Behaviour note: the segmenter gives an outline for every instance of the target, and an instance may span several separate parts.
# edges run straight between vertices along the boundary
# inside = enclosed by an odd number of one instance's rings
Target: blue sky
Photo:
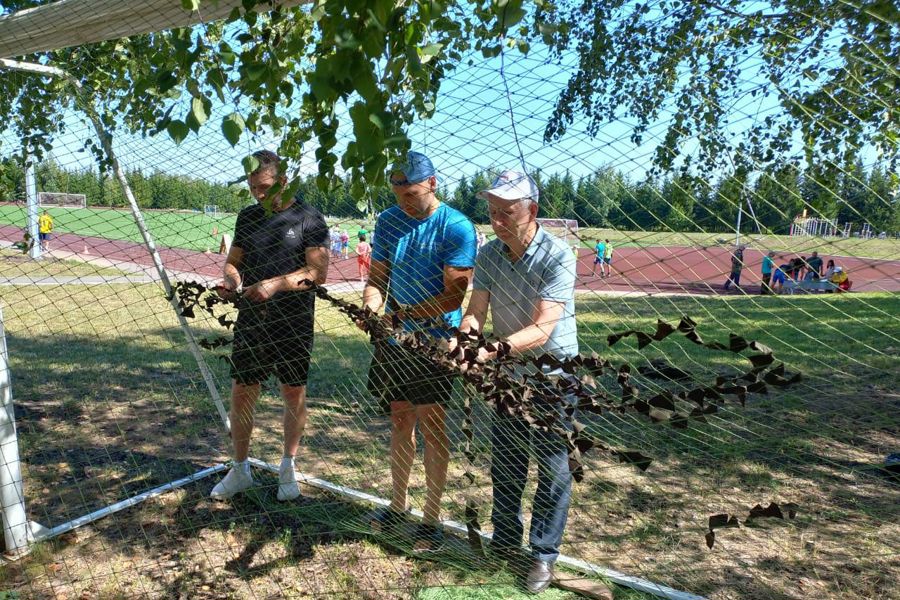
[[[576,179],[604,166],[612,166],[634,180],[642,179],[649,167],[654,148],[664,134],[672,114],[664,112],[646,133],[640,147],[630,141],[631,123],[621,117],[601,127],[595,139],[587,136],[585,119],[577,119],[560,141],[545,145],[542,133],[558,96],[575,67],[575,55],[568,55],[559,63],[551,61],[548,49],[537,44],[526,57],[514,48],[506,50],[504,58],[485,59],[474,53],[472,67],[464,61],[443,83],[434,118],[414,123],[409,132],[414,148],[431,156],[446,184],[452,188],[458,178],[491,168],[514,168],[520,166],[520,146],[528,169],[540,169],[546,173],[569,171]],[[245,135],[235,149],[230,147],[219,131],[220,120],[235,108],[219,104],[199,135],[192,134],[178,147],[164,134],[151,139],[117,133],[113,146],[124,167],[163,171],[225,182],[237,179],[242,173],[240,158],[260,147],[277,148],[276,138],[252,140]],[[84,119],[73,113],[66,116],[68,132],[55,141],[54,158],[67,168],[92,167],[89,153],[79,152],[84,140],[94,135]],[[751,122],[757,122],[779,107],[771,95],[746,93],[729,110],[728,135],[737,135]],[[300,157],[293,157],[302,173],[316,172],[312,146]],[[3,154],[18,145],[8,132],[1,134]],[[743,71],[753,73],[760,60],[751,54]],[[752,77],[741,84],[746,90],[759,85],[761,80]],[[348,140],[349,119],[344,119],[343,135],[339,147]],[[504,64],[510,99],[506,92],[500,66]],[[689,142],[683,150],[690,154],[695,146]]]

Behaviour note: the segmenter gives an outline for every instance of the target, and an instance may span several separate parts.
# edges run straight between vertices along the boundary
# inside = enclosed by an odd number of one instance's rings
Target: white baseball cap
[[[536,182],[529,176],[523,172],[511,170],[505,170],[498,175],[490,188],[482,191],[477,194],[478,198],[486,199],[490,195],[506,200],[518,200],[528,198],[536,202],[538,201],[539,193]]]

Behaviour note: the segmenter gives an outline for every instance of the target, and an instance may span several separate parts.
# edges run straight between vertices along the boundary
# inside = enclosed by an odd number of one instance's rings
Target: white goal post
[[[39,206],[69,208],[86,208],[86,195],[61,192],[38,192]]]
[[[549,218],[539,218],[535,220],[545,229],[554,235],[561,238],[568,244],[570,234],[578,240],[577,234],[579,229],[577,220],[573,219]]]

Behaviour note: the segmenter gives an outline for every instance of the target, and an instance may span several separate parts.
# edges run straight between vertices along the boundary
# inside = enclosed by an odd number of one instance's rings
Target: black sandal
[[[415,529],[413,537],[413,551],[419,553],[439,552],[444,547],[445,539],[443,530],[440,526],[433,524],[419,523]]]
[[[370,525],[377,533],[388,534],[399,532],[407,521],[408,510],[401,512],[386,507],[376,510],[370,519]]]

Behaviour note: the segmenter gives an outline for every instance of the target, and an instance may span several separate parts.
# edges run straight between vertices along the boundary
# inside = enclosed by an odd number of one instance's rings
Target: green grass
[[[145,210],[143,216],[158,246],[183,248],[200,251],[217,248],[222,233],[233,233],[236,214],[226,214],[210,217],[198,212]],[[900,240],[813,238],[753,234],[742,236],[742,241],[761,251],[774,250],[779,252],[803,254],[815,250],[824,256],[830,255],[853,256],[889,260],[895,260],[900,253]],[[142,240],[129,210],[96,208],[80,209],[49,208],[54,220],[54,231],[137,242]],[[714,246],[722,242],[726,245],[733,245],[735,235],[728,233],[679,232],[650,232],[584,228],[578,233],[584,247],[592,249],[596,238],[608,238],[618,247],[690,246],[695,247]],[[0,223],[24,227],[26,218],[24,206],[7,206],[0,206]],[[356,246],[356,232],[362,227],[372,232],[372,224],[360,219],[340,219],[329,223],[346,229],[350,235],[351,250]],[[489,225],[478,225],[479,229],[492,238],[493,234]]]
[[[801,576],[820,598],[881,597],[898,574],[888,547],[898,516],[896,494],[871,468],[884,452],[900,444],[896,388],[900,294],[849,294],[845,295],[703,298],[613,298],[579,295],[576,306],[582,352],[596,351],[616,365],[663,358],[708,382],[718,372],[745,368],[745,358],[692,345],[677,334],[638,352],[634,337],[608,347],[607,334],[633,328],[653,332],[658,317],[673,323],[684,314],[694,318],[705,341],[727,341],[729,331],[769,345],[790,371],[802,371],[805,380],[793,389],[750,398],[745,408],[731,401],[717,415],[684,431],[651,424],[632,414],[586,418],[590,430],[609,444],[642,450],[655,459],[646,476],[597,452],[586,455],[587,478],[578,487],[563,552],[712,598],[723,589],[742,599],[790,597]],[[54,524],[196,470],[228,454],[228,443],[171,310],[156,285],[4,287],[2,297],[28,502],[40,521]],[[100,522],[78,544],[54,546],[24,564],[28,578],[0,570],[0,585],[39,595],[48,583],[79,597],[78,581],[102,581],[101,567],[112,564],[140,579],[176,557],[186,572],[159,589],[162,580],[139,581],[162,598],[181,595],[236,596],[251,581],[256,595],[279,594],[276,581],[301,581],[308,592],[353,598],[373,589],[405,591],[407,597],[475,600],[482,597],[520,597],[507,572],[491,572],[448,555],[431,562],[410,558],[406,548],[369,535],[358,519],[361,507],[341,502],[294,509],[275,503],[271,484],[235,503],[215,504],[205,499],[211,479],[161,499],[166,509],[138,508]],[[319,303],[310,392],[310,423],[300,456],[304,471],[382,496],[388,493],[387,440],[390,425],[363,391],[370,352],[367,340],[343,315]],[[454,453],[445,505],[449,517],[460,519],[463,500],[470,493],[481,502],[481,523],[487,525],[490,499],[487,430],[491,415],[475,402],[477,486],[463,483],[459,410],[453,406],[448,420]],[[703,545],[703,525],[708,515],[728,511],[743,516],[754,503],[796,501],[802,508],[797,520],[720,532],[721,549],[708,552]],[[259,404],[253,454],[271,460],[280,455],[280,402],[270,386]],[[223,362],[206,353],[222,394],[227,396],[229,379]],[[424,495],[420,458],[414,470],[411,496],[418,505]],[[200,337],[219,332],[208,319],[192,322]],[[854,572],[838,557],[868,557]],[[645,596],[616,588],[617,597],[643,600]],[[54,579],[44,575],[53,562],[64,565]],[[764,569],[771,557],[791,569]],[[825,560],[803,549],[810,538]],[[616,393],[615,381],[602,381],[611,395]],[[134,566],[135,554],[148,557],[143,566]],[[572,597],[555,590],[550,598]]]
[[[198,212],[178,211],[155,211],[145,210],[142,215],[157,246],[183,248],[200,251],[210,248],[217,250],[222,233],[232,233],[236,218],[235,214],[222,214],[213,218]],[[93,208],[83,209],[50,208],[49,211],[54,220],[54,233],[69,233],[142,243],[142,238],[131,214],[130,210]],[[0,223],[24,227],[26,220],[25,206],[0,206]],[[218,231],[217,236],[212,235],[214,230]]]
[[[126,275],[123,271],[109,267],[103,267],[80,261],[55,259],[45,256],[36,261],[17,250],[0,249],[0,278],[26,278],[36,281],[50,277],[116,276]]]
[[[742,234],[740,242],[763,252],[771,250],[781,253],[807,254],[817,250],[823,257],[832,255],[889,260],[896,260],[900,253],[900,239],[884,239],[791,237],[786,235]],[[623,231],[606,229],[584,228],[577,232],[583,247],[593,249],[597,239],[610,239],[615,247],[648,247],[671,246],[706,247],[720,245],[732,248],[736,239],[734,233]]]

